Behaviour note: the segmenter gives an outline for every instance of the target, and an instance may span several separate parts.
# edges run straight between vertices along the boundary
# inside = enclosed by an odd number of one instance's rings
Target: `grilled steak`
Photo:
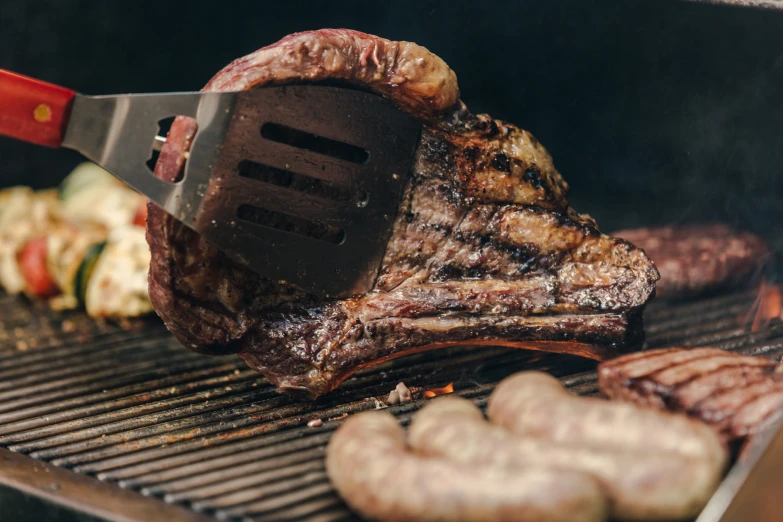
[[[419,119],[424,126],[378,279],[371,293],[344,300],[319,299],[287,284],[265,280],[227,258],[208,243],[154,206],[149,207],[148,238],[151,249],[150,296],[169,329],[188,347],[207,354],[236,353],[283,391],[313,397],[326,393],[359,368],[411,352],[461,343],[501,345],[574,353],[601,359],[641,342],[641,310],[653,292],[658,273],[644,253],[627,242],[601,234],[593,220],[567,206],[567,187],[545,149],[528,131],[484,115],[472,115],[460,101],[456,77],[444,62],[420,46],[345,30],[326,30],[295,34],[230,64],[209,82],[205,90],[236,90],[299,82],[330,82],[373,91]],[[158,177],[173,181],[180,176],[196,126],[192,119],[178,118],[172,127],[155,169]]]
[[[776,373],[776,363],[761,357],[745,356],[713,348],[667,348],[630,354],[602,363],[599,367],[599,390],[607,397],[688,414],[710,424],[727,440],[741,439],[756,433],[773,413],[783,407],[783,380],[780,373]]]
[[[658,268],[661,277],[656,286],[656,296],[666,298],[688,298],[719,290],[725,290],[747,284],[760,274],[770,257],[769,251],[762,239],[751,233],[734,231],[724,224],[673,226],[618,231],[613,234],[626,240],[645,251]]]

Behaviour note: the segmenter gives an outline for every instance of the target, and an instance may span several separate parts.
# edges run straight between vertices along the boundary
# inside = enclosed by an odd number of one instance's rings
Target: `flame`
[[[780,286],[768,284],[765,280],[762,280],[759,286],[759,290],[753,305],[750,311],[744,320],[745,325],[750,325],[751,331],[755,333],[768,326],[771,321],[776,318],[783,319],[783,296]]]
[[[436,388],[424,391],[423,397],[428,399],[433,398],[437,396],[442,395],[453,393],[454,391],[453,383],[449,383],[449,384],[441,388]]]

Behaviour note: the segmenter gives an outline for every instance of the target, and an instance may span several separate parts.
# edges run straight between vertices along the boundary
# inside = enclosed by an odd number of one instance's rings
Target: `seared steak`
[[[762,357],[746,356],[713,348],[667,348],[630,354],[602,363],[599,367],[599,390],[607,397],[688,414],[710,424],[727,440],[741,439],[757,432],[771,415],[783,407],[783,381],[780,373],[775,372],[777,364]]]
[[[372,292],[344,300],[319,299],[287,284],[266,280],[227,259],[215,248],[157,208],[149,206],[148,239],[152,252],[150,291],[152,302],[170,330],[188,347],[207,354],[237,353],[283,391],[313,397],[326,393],[359,368],[411,352],[461,343],[500,345],[576,353],[601,360],[642,341],[641,310],[653,292],[658,273],[644,253],[627,242],[601,234],[592,219],[569,208],[566,198],[567,188],[545,148],[527,131],[484,115],[472,115],[460,101],[455,75],[442,60],[416,44],[390,41],[351,30],[324,30],[293,35],[228,65],[207,84],[205,90],[235,90],[300,82],[330,82],[373,91],[419,119],[424,126],[378,279]],[[156,176],[172,181],[180,176],[195,128],[194,121],[179,117],[172,127],[156,167]]]
[[[703,225],[671,226],[657,228],[645,228],[619,231],[612,234],[627,240],[643,250],[652,259],[659,271],[661,277],[656,286],[656,296],[663,298],[688,298],[715,291],[735,288],[749,283],[760,274],[770,257],[769,250],[761,238],[748,232],[739,232],[721,224]]]

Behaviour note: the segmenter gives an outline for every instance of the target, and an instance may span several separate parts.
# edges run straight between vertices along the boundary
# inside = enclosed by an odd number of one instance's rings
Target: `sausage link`
[[[502,381],[490,396],[487,411],[490,421],[505,428],[514,434],[537,437],[564,444],[578,444],[586,447],[609,448],[619,451],[635,451],[641,449],[653,453],[672,452],[725,465],[727,452],[724,445],[709,426],[684,416],[640,407],[631,404],[574,396],[564,389],[557,379],[541,372],[521,372]]]
[[[327,449],[326,466],[328,476],[344,500],[361,515],[374,520],[394,522],[549,522],[588,522],[604,520],[606,509],[604,496],[596,481],[586,474],[565,471],[535,468],[520,470],[504,470],[488,467],[468,467],[444,460],[423,458],[407,450],[404,431],[394,417],[387,412],[373,411],[353,415],[333,435]]]
[[[643,447],[634,452],[591,447],[579,444],[565,445],[542,439],[516,436],[485,421],[479,409],[470,401],[455,397],[445,397],[431,402],[415,415],[408,431],[408,443],[419,455],[444,458],[456,463],[469,466],[485,465],[507,470],[546,467],[589,473],[599,481],[609,498],[609,511],[614,518],[624,520],[678,520],[696,516],[707,502],[720,481],[723,464],[702,458],[690,458],[674,453],[647,453]],[[561,394],[562,400],[568,400],[568,394]]]

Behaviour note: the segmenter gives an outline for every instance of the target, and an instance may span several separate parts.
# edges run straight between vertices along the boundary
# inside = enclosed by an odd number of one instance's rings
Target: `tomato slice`
[[[48,272],[46,264],[47,246],[47,242],[46,237],[40,237],[28,241],[23,248],[19,256],[20,268],[28,288],[33,295],[40,297],[49,297],[55,295],[59,292],[57,285]]]
[[[136,213],[133,220],[133,224],[138,226],[145,227],[147,219],[147,205],[146,200],[139,208]]]

